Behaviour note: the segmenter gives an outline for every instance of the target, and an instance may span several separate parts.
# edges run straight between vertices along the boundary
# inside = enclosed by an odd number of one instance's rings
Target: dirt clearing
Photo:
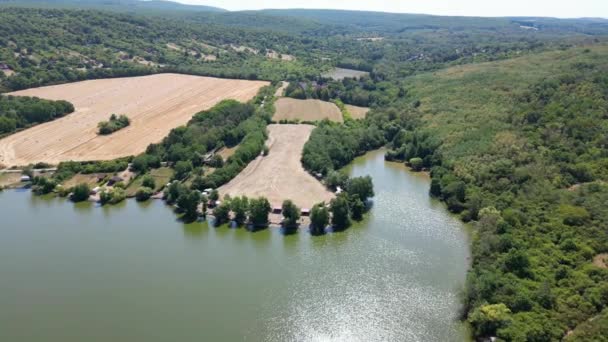
[[[298,206],[302,208],[310,208],[316,203],[323,201],[329,202],[335,195],[326,189],[320,182],[304,170],[300,161],[303,147],[315,126],[309,125],[268,125],[269,137],[267,144],[270,148],[269,155],[265,157],[259,157],[248,165],[237,177],[227,184],[219,188],[221,196],[228,194],[232,196],[245,195],[249,197],[265,196],[273,206],[280,206],[284,200],[290,199]]]
[[[168,135],[171,129],[186,124],[195,113],[209,108],[224,99],[232,99],[246,101],[254,97],[260,88],[270,83],[259,81],[233,80],[174,74],[160,74],[148,76],[84,81],[69,84],[37,88],[11,93],[11,95],[34,96],[47,99],[70,101],[77,108],[75,112],[57,120],[39,125],[0,140],[0,163],[9,166],[41,162],[56,163],[69,160],[81,161],[94,160],[109,160],[142,153],[149,144],[158,142]],[[107,136],[97,135],[97,124],[101,121],[107,120],[112,113],[127,115],[131,120],[130,126]]]
[[[352,69],[336,68],[335,68],[321,76],[331,78],[337,80],[342,80],[345,78],[359,78],[370,75],[369,74],[369,72],[362,71]]]
[[[598,267],[606,269],[608,268],[608,253],[603,253],[605,254],[599,254],[595,256],[593,260],[593,264]]]
[[[275,103],[276,111],[272,119],[277,122],[281,120],[317,121],[320,121],[326,119],[337,122],[344,122],[339,108],[334,104],[330,102],[326,102],[319,100],[301,100],[289,98],[280,98]]]
[[[346,110],[350,113],[351,117],[356,120],[360,119],[364,119],[369,111],[369,108],[365,107],[361,107],[350,105],[345,105]]]

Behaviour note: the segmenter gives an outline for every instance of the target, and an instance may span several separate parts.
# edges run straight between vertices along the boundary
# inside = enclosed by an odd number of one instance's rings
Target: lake
[[[376,191],[373,208],[367,219],[344,232],[314,237],[304,230],[286,237],[276,227],[253,234],[243,229],[213,228],[204,223],[184,224],[160,200],[141,204],[131,200],[114,207],[103,207],[89,203],[75,205],[63,199],[34,197],[29,191],[0,191],[0,341],[384,341],[463,341],[466,336],[457,320],[469,257],[467,233],[458,219],[450,215],[442,204],[428,197],[430,181],[426,175],[407,172],[403,165],[384,162],[382,151],[376,151],[357,159],[348,170],[353,175],[372,175]]]

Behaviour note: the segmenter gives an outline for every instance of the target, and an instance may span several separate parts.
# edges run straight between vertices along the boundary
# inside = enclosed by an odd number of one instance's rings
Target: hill
[[[196,5],[187,5],[172,1],[158,0],[142,1],[144,0],[44,0],[0,0],[0,7],[15,7],[38,8],[84,9],[88,9],[114,11],[130,13],[162,13],[166,11],[191,12],[225,12],[226,10],[221,8],[208,6]]]
[[[430,192],[446,202],[450,210],[461,215],[463,220],[474,222],[473,262],[467,289],[468,318],[474,327],[476,336],[496,336],[507,341],[545,341],[562,339],[567,332],[586,322],[580,329],[596,329],[592,319],[608,306],[608,271],[592,264],[594,256],[608,251],[608,218],[604,205],[608,199],[608,115],[608,46],[603,45],[530,55],[498,62],[464,65],[416,76],[407,81],[408,100],[412,101],[408,116],[417,122],[415,131],[395,134],[388,158],[406,160],[421,158],[423,164],[431,168],[433,181]],[[587,334],[579,332],[570,339],[577,340]],[[376,120],[386,113],[375,113]]]

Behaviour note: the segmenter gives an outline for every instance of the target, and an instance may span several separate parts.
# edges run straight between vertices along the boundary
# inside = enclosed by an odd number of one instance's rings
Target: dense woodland
[[[0,95],[0,137],[13,133],[18,130],[32,126],[39,123],[50,121],[63,116],[74,111],[74,106],[70,103],[66,101],[53,101],[30,97],[12,96],[8,96]]]
[[[387,144],[387,159],[407,163],[414,169],[432,172],[431,194],[446,202],[447,208],[472,225],[473,259],[464,295],[463,320],[470,322],[475,338],[494,336],[506,341],[598,341],[605,334],[608,311],[608,270],[591,264],[595,255],[608,252],[608,91],[608,21],[595,19],[565,20],[535,18],[445,18],[429,16],[333,11],[296,10],[225,13],[166,11],[160,17],[152,11],[132,10],[133,15],[88,10],[11,8],[0,11],[0,61],[16,73],[9,77],[0,72],[0,91],[86,79],[169,72],[241,78],[292,81],[286,95],[298,98],[315,98],[373,107],[364,121],[346,120],[344,124],[320,122],[306,145],[302,161],[306,170],[323,175],[329,187],[350,185],[338,170],[362,153]],[[174,129],[168,137],[132,160],[135,171],[143,172],[167,162],[174,166],[176,183],[166,190],[170,200],[191,211],[196,189],[214,188],[230,180],[263,150],[267,124],[272,114],[272,87],[268,87],[249,105],[228,101],[195,116],[187,126]],[[56,177],[58,181],[78,172],[113,172],[124,169],[128,160],[99,163],[62,163]],[[335,225],[347,224],[354,212],[362,209],[353,193],[367,187],[357,185],[330,205]],[[371,72],[367,78],[335,81],[320,76],[333,65]],[[238,151],[227,160],[211,160],[213,172],[204,167],[206,154],[221,147],[238,145]],[[326,207],[319,205],[313,208],[313,233],[330,220]],[[241,197],[233,207],[218,207],[218,214],[247,207]],[[295,56],[295,61],[281,61],[268,56],[269,51]],[[268,210],[261,198],[253,202],[259,211]],[[287,202],[287,212],[295,211]]]

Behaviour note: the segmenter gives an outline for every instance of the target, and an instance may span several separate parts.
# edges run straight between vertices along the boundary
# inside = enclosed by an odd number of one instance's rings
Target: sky
[[[443,15],[472,16],[540,16],[565,18],[588,17],[597,17],[608,18],[608,0],[458,0],[401,0],[385,1],[379,0],[175,0],[183,3],[215,6],[231,10],[240,10],[274,8],[322,8],[378,11]]]

